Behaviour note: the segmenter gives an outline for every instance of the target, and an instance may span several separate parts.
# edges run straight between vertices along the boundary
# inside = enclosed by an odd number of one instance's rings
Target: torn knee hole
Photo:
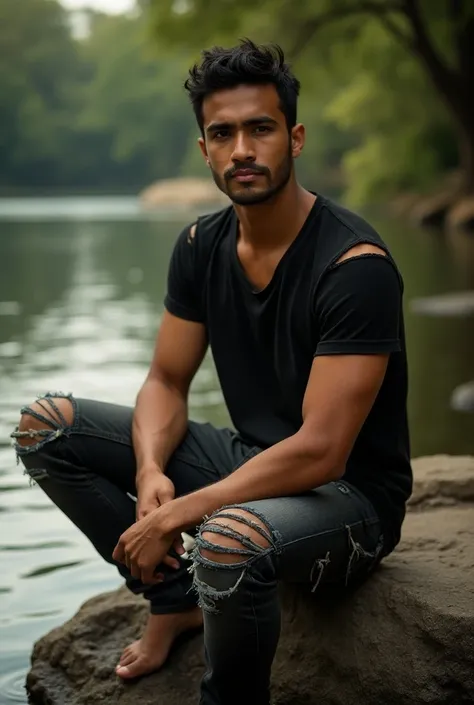
[[[231,508],[217,513],[205,522],[201,528],[197,543],[200,556],[208,561],[229,564],[242,562],[260,553],[272,544],[270,531],[263,521],[244,509]]]
[[[63,396],[45,395],[30,405],[22,408],[20,421],[16,430],[11,435],[20,447],[31,448],[55,439],[71,428],[74,422],[74,409],[71,396]]]
[[[265,523],[265,518],[252,508],[244,509],[236,505],[230,505],[216,512],[203,523],[198,532],[193,553],[193,563],[189,571],[193,573],[193,587],[198,594],[200,606],[207,612],[219,614],[218,601],[229,597],[235,593],[251,567],[253,560],[264,556],[271,550],[278,554],[281,549],[281,535]]]

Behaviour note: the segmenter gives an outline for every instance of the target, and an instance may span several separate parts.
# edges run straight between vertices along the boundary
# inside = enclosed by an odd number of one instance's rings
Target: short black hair
[[[257,45],[248,38],[240,40],[239,44],[231,48],[213,47],[202,52],[202,60],[200,64],[195,64],[189,71],[189,77],[185,82],[184,87],[188,92],[201,133],[204,133],[203,102],[206,97],[220,90],[233,88],[245,84],[255,85],[274,84],[280,99],[280,107],[286,119],[288,130],[295,126],[297,119],[297,101],[300,89],[300,83],[293,74],[285,60],[283,49],[278,44]]]

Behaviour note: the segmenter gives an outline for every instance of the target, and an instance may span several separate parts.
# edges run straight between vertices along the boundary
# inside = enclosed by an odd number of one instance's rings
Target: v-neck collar
[[[304,238],[324,202],[324,197],[314,192],[310,192],[317,197],[314,203],[297,235],[282,256],[277,265],[270,281],[263,289],[256,289],[252,283],[248,278],[238,255],[237,251],[239,227],[239,221],[235,209],[232,215],[230,239],[232,260],[238,277],[247,291],[251,294],[260,298],[266,298],[274,287],[286,262],[297,248],[299,244]]]

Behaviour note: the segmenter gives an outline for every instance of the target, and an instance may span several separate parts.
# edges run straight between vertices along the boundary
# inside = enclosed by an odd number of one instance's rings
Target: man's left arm
[[[376,398],[384,377],[389,355],[339,355],[315,357],[303,403],[303,424],[298,432],[257,455],[224,479],[174,502],[176,515],[187,526],[199,522],[202,517],[225,505],[266,498],[298,494],[338,479],[344,474],[346,462],[360,430]]]
[[[221,481],[175,501],[176,516],[181,515],[188,526],[223,505],[300,493],[340,478],[344,473],[347,460],[359,433],[375,401],[385,376],[390,354],[400,351],[399,329],[402,300],[402,287],[399,275],[394,265],[381,249],[371,245],[360,245],[348,252],[328,274],[319,292],[317,314],[320,325],[320,335],[302,405],[302,425],[295,434],[259,454]]]
[[[255,456],[223,480],[165,504],[136,524],[123,534],[114,554],[114,559],[134,563],[142,559],[146,567],[141,573],[144,582],[150,578],[151,565],[162,558],[161,553],[179,532],[200,523],[203,517],[226,505],[273,497],[299,494],[340,478],[344,473],[347,460],[360,431],[375,401],[384,379],[390,354],[400,350],[399,321],[401,306],[401,284],[394,266],[385,256],[344,262],[330,274],[319,300],[319,319],[322,323],[320,338],[311,369],[302,406],[302,425],[296,433]]]

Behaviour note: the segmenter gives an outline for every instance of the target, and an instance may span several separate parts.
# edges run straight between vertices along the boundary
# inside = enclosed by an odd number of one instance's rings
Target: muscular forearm
[[[344,470],[336,466],[325,447],[316,448],[307,443],[299,434],[295,434],[258,455],[239,468],[225,479],[172,502],[169,507],[171,528],[184,528],[198,524],[203,517],[225,505],[266,498],[298,494],[322,485],[340,476]]]
[[[145,468],[155,465],[163,472],[170,457],[186,433],[188,420],[187,401],[179,392],[162,381],[155,378],[149,378],[144,384],[137,397],[132,426],[133,445],[137,461],[137,470],[138,474]]]

